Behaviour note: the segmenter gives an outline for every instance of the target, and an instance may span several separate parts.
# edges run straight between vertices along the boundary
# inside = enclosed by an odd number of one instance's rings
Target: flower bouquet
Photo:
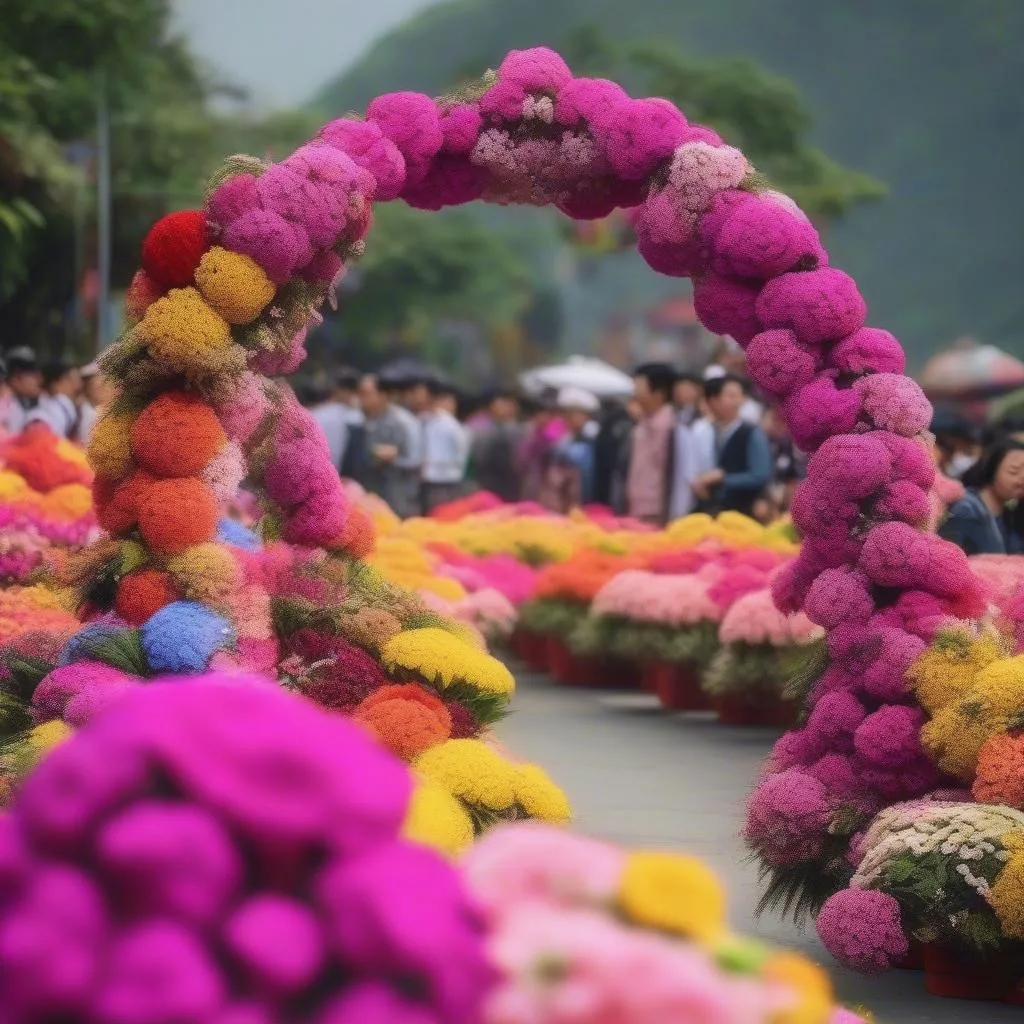
[[[738,598],[725,613],[719,628],[720,647],[703,677],[703,686],[724,725],[788,725],[793,723],[798,706],[786,697],[785,686],[803,660],[805,645],[813,641],[818,630],[801,612],[788,617],[775,608],[770,589],[752,591]]]

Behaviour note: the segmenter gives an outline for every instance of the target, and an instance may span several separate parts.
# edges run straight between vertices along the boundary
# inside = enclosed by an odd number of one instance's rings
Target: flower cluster
[[[476,1022],[495,976],[485,954],[483,927],[454,869],[437,855],[400,837],[411,785],[405,770],[352,725],[287,696],[259,679],[215,677],[192,686],[154,685],[125,698],[47,757],[27,781],[0,827],[4,869],[0,1002],[18,1021],[140,1020],[323,1014],[338,1020],[393,1019],[418,1012],[452,1024]]]
[[[775,951],[732,934],[726,924],[724,894],[716,877],[694,857],[650,851],[628,851],[537,824],[498,828],[472,848],[464,863],[465,879],[486,916],[490,932],[489,949],[503,976],[485,1008],[484,1024],[567,1024],[571,1021],[613,1019],[629,1024],[666,1020],[725,1022],[770,1020],[779,1024],[859,1020],[834,1007],[830,986],[822,971],[800,957]]]

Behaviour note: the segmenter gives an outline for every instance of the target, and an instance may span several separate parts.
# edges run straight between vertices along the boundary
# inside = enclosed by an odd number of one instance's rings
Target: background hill
[[[857,276],[872,308],[871,321],[897,331],[916,363],[963,333],[1019,350],[1024,332],[1022,229],[1024,222],[1024,87],[1024,2],[1017,0],[860,0],[855,4],[800,0],[628,0],[457,0],[432,7],[380,41],[314,101],[319,112],[331,117],[359,108],[380,92],[409,88],[436,94],[498,62],[506,50],[540,44],[563,45],[580,25],[593,24],[617,42],[670,38],[694,56],[743,56],[794,81],[815,117],[814,140],[839,161],[874,175],[890,187],[887,200],[858,208],[833,230],[828,241],[836,262]],[[614,259],[620,289],[657,289],[634,259]],[[606,273],[583,283],[575,298],[581,309],[606,290]]]

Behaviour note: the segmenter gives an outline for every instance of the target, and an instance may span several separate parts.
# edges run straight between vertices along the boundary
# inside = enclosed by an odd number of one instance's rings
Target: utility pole
[[[111,340],[110,290],[111,264],[111,177],[110,122],[107,82],[105,70],[99,69],[96,74],[97,192],[97,233],[98,243],[97,262],[98,284],[97,309],[97,351],[102,350]]]

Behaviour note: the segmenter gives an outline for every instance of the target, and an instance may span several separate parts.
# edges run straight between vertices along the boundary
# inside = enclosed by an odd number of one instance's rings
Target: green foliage
[[[703,678],[702,687],[711,696],[719,697],[728,694],[781,695],[785,679],[785,663],[782,650],[769,644],[752,645],[743,643],[735,643],[720,648],[712,660]]]
[[[586,617],[588,613],[587,606],[581,603],[552,599],[536,599],[525,602],[520,608],[519,617],[519,626],[526,631],[543,635],[556,635],[568,637]]]

